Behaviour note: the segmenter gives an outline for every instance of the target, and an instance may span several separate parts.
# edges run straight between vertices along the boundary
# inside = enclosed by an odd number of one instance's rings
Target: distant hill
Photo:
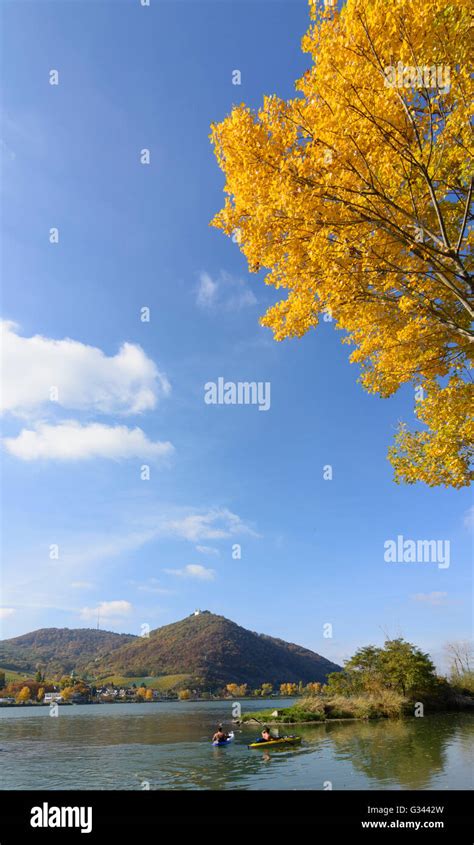
[[[98,678],[117,676],[133,678],[151,676],[187,676],[186,685],[209,689],[216,689],[228,683],[248,684],[250,688],[256,688],[266,681],[277,685],[283,682],[324,682],[328,673],[341,670],[340,666],[304,647],[265,635],[252,632],[221,616],[204,611],[197,615],[193,614],[182,620],[151,631],[148,637],[119,634],[92,629],[44,629],[0,642],[0,667],[22,671],[34,671],[40,662],[48,674],[64,674],[73,670]]]
[[[134,676],[186,674],[192,676],[196,685],[213,688],[229,683],[247,683],[251,687],[258,687],[265,682],[271,683],[325,681],[328,673],[341,670],[340,666],[303,647],[264,635],[252,632],[221,616],[204,611],[150,632],[147,638],[138,637],[95,662],[95,667],[98,674],[106,676],[116,674]]]
[[[26,672],[36,672],[38,665],[49,675],[66,674],[72,670],[83,671],[87,666],[91,666],[97,658],[104,659],[115,649],[135,639],[133,635],[123,634],[93,629],[44,628],[13,638],[0,641],[0,666],[5,669]]]

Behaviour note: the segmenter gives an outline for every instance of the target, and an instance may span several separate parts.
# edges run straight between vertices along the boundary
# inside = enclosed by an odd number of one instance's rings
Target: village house
[[[45,693],[43,701],[45,704],[49,704],[53,702],[62,702],[63,698],[60,692],[48,692],[46,693]]]

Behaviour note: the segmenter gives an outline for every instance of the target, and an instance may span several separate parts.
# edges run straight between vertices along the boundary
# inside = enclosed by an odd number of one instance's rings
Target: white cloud
[[[112,601],[103,601],[96,608],[85,607],[81,609],[80,614],[82,619],[87,620],[97,620],[98,616],[101,620],[127,616],[131,612],[132,606],[130,602],[123,600],[116,600]]]
[[[131,429],[125,426],[112,426],[96,423],[86,425],[70,420],[55,425],[39,424],[35,430],[23,429],[16,438],[4,438],[5,447],[12,455],[26,461],[41,459],[74,460],[97,458],[106,458],[118,460],[137,457],[151,459],[161,458],[172,453],[175,449],[170,442],[150,441],[140,428]]]
[[[255,305],[257,300],[253,292],[247,285],[245,280],[231,275],[225,271],[221,271],[217,279],[213,279],[208,272],[200,272],[196,301],[198,307],[206,309],[215,309],[227,311],[235,311],[247,306]]]
[[[199,553],[209,555],[219,556],[220,554],[219,550],[217,548],[208,546],[198,545],[195,548]]]
[[[13,608],[0,608],[0,619],[5,619],[10,617],[15,614],[15,609]]]
[[[124,342],[116,355],[108,356],[100,349],[68,338],[57,340],[41,336],[23,337],[17,333],[18,326],[10,321],[2,321],[3,382],[2,387],[2,409],[20,416],[27,415],[35,410],[51,407],[52,389],[57,391],[56,404],[65,408],[94,411],[102,413],[138,413],[155,407],[159,398],[170,393],[170,385],[166,377],[162,374],[140,346]]]
[[[255,532],[243,523],[239,516],[226,509],[213,509],[205,513],[192,514],[177,520],[171,520],[166,523],[166,527],[171,534],[175,534],[189,540],[196,542],[207,539],[222,539],[242,533],[258,536]]]
[[[125,507],[106,501],[95,514],[96,525],[101,525],[100,533],[76,521],[74,531],[64,530],[58,533],[53,514],[44,526],[44,532],[37,535],[24,545],[20,540],[15,553],[4,564],[4,583],[8,585],[8,593],[5,586],[3,598],[5,605],[19,606],[26,593],[32,595],[36,602],[41,601],[47,606],[64,608],[71,603],[71,595],[81,595],[79,584],[91,583],[96,588],[96,576],[100,569],[101,578],[112,576],[117,571],[117,565],[133,567],[133,555],[148,543],[156,543],[155,549],[159,554],[161,538],[175,538],[180,542],[200,542],[190,540],[184,535],[208,532],[208,524],[196,523],[196,518],[220,520],[220,533],[228,537],[233,532],[255,537],[260,536],[245,525],[237,515],[233,514],[229,523],[228,511],[215,509],[204,513],[176,508],[163,514],[164,506],[159,502],[131,501],[127,499]],[[52,563],[44,552],[51,540],[52,535],[59,546],[61,565],[52,567]],[[148,583],[150,587],[161,588],[161,583]],[[150,579],[136,579],[141,585]],[[70,610],[78,614],[77,605]]]
[[[438,606],[444,604],[447,596],[447,592],[434,591],[429,593],[418,593],[411,596],[411,598],[415,601],[427,604],[433,606]]]
[[[121,517],[122,522],[139,522],[139,529],[122,534],[111,532],[105,535],[86,535],[80,538],[74,538],[60,544],[63,550],[61,554],[66,566],[79,566],[119,556],[125,553],[134,551],[146,544],[164,537],[176,537],[194,542],[210,538],[224,539],[232,536],[245,535],[259,538],[258,534],[243,522],[239,516],[225,509],[215,509],[202,513],[192,513],[178,519],[161,518],[157,516],[157,507],[144,514],[142,509],[138,516],[129,514]],[[73,547],[74,551],[69,553],[68,549]]]
[[[207,307],[212,307],[215,303],[217,297],[218,285],[210,276],[207,272],[201,272],[199,279],[199,284],[197,294],[197,302],[198,306],[206,308]]]
[[[201,580],[213,580],[216,576],[215,571],[198,564],[186,565],[183,569],[165,569],[164,572],[168,574],[179,576],[179,577],[194,578]]]

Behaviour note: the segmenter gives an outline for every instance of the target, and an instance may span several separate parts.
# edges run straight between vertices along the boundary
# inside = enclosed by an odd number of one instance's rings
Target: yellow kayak
[[[254,742],[248,745],[248,748],[254,748],[259,749],[276,746],[283,745],[296,744],[300,743],[302,738],[297,736],[286,736],[272,739],[267,741],[263,740]]]

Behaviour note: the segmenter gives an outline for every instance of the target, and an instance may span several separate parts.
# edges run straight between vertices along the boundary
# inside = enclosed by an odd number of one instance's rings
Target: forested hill
[[[339,666],[316,653],[301,646],[248,630],[222,616],[203,611],[176,622],[151,631],[148,637],[119,634],[93,629],[42,629],[12,639],[0,641],[0,667],[22,671],[36,671],[39,665],[48,675],[75,672],[97,678],[118,675],[128,677],[170,675],[188,675],[198,686],[215,687],[228,683],[247,684],[253,688],[266,682],[277,684],[285,682],[324,682],[328,673],[340,670]]]
[[[325,681],[329,672],[338,671],[340,667],[316,653],[301,646],[250,631],[224,617],[204,611],[197,615],[193,614],[180,621],[151,631],[148,638],[138,638],[116,650],[97,662],[97,670],[102,674],[122,674],[131,676],[187,674],[212,686],[231,682],[255,687],[265,683]]]
[[[132,635],[87,628],[76,629],[62,628],[44,628],[13,638],[0,641],[0,666],[5,669],[35,672],[39,665],[48,675],[67,674],[73,669],[80,673],[98,659],[103,659],[115,649],[135,639]]]

